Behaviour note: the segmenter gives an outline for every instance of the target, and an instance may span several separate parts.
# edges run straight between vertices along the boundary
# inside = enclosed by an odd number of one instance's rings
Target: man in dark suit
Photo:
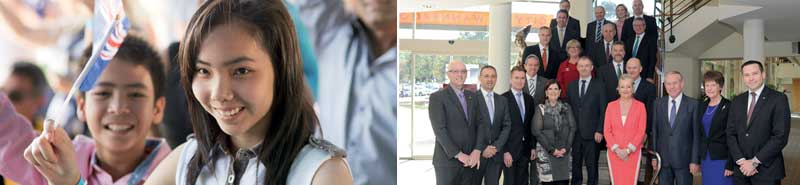
[[[662,97],[657,99],[654,104],[652,122],[654,126],[652,130],[652,148],[661,155],[662,162],[661,163],[662,167],[659,176],[659,184],[663,184],[692,185],[692,174],[696,174],[699,172],[700,156],[699,152],[700,122],[697,117],[698,102],[694,99],[683,94],[682,92],[684,84],[681,74],[675,70],[667,73],[664,83],[669,96]],[[652,160],[653,166],[657,166],[656,160]]]
[[[535,55],[532,54],[525,58],[526,82],[524,88],[525,93],[533,97],[534,106],[543,101],[545,94],[545,85],[550,80],[539,75],[537,75],[536,71],[539,71],[539,58]],[[538,174],[537,169],[535,165],[531,165],[530,170],[530,184],[539,184]],[[531,145],[531,152],[535,154],[535,146]],[[532,155],[531,160],[535,160],[535,156]]]
[[[561,56],[567,56],[566,50],[566,46],[569,41],[574,39],[580,41],[580,24],[570,25],[572,24],[569,20],[569,14],[567,10],[562,10],[558,11],[556,19],[557,24],[553,27],[551,27],[551,32],[553,36],[552,40],[555,41],[550,43],[556,45]]]
[[[533,97],[525,93],[523,89],[525,82],[525,71],[521,66],[517,66],[511,69],[511,89],[502,95],[507,99],[511,118],[511,131],[503,153],[504,163],[506,167],[503,171],[504,177],[504,184],[519,185],[523,185],[528,184],[528,170],[531,154],[530,149],[536,142],[529,131],[531,127],[531,122],[535,108]]]
[[[727,127],[727,141],[731,156],[738,168],[734,174],[734,184],[770,184],[780,184],[781,179],[785,177],[785,170],[782,152],[788,141],[790,126],[790,111],[786,95],[764,86],[765,74],[761,62],[751,60],[743,64],[741,68],[744,82],[749,91],[736,96],[731,105]]]
[[[540,65],[540,59],[535,55],[531,54],[526,57],[524,66],[526,71],[526,82],[523,89],[525,93],[532,96],[535,104],[540,103],[544,98],[544,93],[545,85],[549,79],[543,77],[537,74],[536,71],[539,71]]]
[[[604,65],[611,62],[614,58],[613,57],[613,45],[616,41],[614,37],[615,37],[616,33],[616,28],[615,24],[610,22],[606,22],[601,28],[602,32],[600,41],[595,43],[590,42],[589,43],[587,39],[586,51],[585,52],[592,60],[596,69],[598,69]],[[624,53],[620,60],[624,60]],[[623,50],[625,49],[622,43]]]
[[[649,81],[654,80],[655,66],[657,62],[658,48],[658,44],[656,39],[647,35],[649,34],[645,32],[645,23],[644,19],[636,18],[633,22],[634,32],[635,30],[635,35],[627,40],[625,40],[626,48],[626,55],[625,59],[638,58],[642,63],[643,69],[642,76]]]
[[[616,32],[616,25],[611,21],[605,20],[605,9],[601,6],[597,6],[595,9],[595,21],[591,22],[587,25],[586,40],[584,46],[586,55],[590,56],[594,64],[596,70],[611,60],[611,46],[615,40]]]
[[[478,117],[477,121],[478,129],[478,138],[479,146],[484,146],[481,159],[482,165],[479,171],[480,177],[476,183],[479,185],[482,178],[485,185],[498,185],[501,172],[503,168],[503,159],[502,155],[496,155],[503,150],[506,142],[509,136],[511,122],[506,98],[499,95],[493,92],[497,77],[495,68],[487,65],[481,68],[479,73],[480,89],[475,95],[475,99],[478,106]]]
[[[631,75],[634,80],[633,91],[634,89],[634,98],[639,101],[645,104],[648,114],[648,118],[652,117],[652,104],[656,97],[656,86],[653,84],[647,81],[640,76],[642,69],[641,62],[636,58],[632,58],[627,61],[626,68],[627,74]],[[646,134],[651,134],[651,119],[647,120],[648,124]]]
[[[448,66],[447,75],[451,82],[448,87],[442,89],[430,95],[429,116],[436,139],[433,161],[434,168],[436,176],[437,185],[468,184],[473,184],[479,180],[476,180],[477,170],[480,161],[480,153],[482,148],[477,138],[478,124],[475,122],[478,116],[477,109],[477,104],[473,97],[473,93],[463,89],[467,71],[465,65],[458,61],[453,61]]]
[[[605,86],[603,87],[605,91],[606,97],[609,102],[613,101],[619,98],[619,93],[617,92],[617,88],[619,77],[623,74],[627,72],[625,69],[624,55],[625,55],[624,43],[620,42],[614,42],[611,51],[613,57],[612,62],[605,64],[597,70],[596,75],[597,78],[602,81]]]
[[[561,53],[556,45],[550,44],[551,38],[551,28],[542,25],[539,29],[538,37],[539,35],[539,44],[531,46],[526,47],[523,52],[523,60],[523,64],[527,57],[532,54],[538,57],[540,62],[541,67],[536,71],[538,75],[548,79],[555,79],[560,63],[565,60],[565,55],[561,55]]]
[[[634,0],[632,8],[633,8],[634,15],[626,20],[623,24],[622,33],[622,37],[620,40],[626,41],[634,36],[636,32],[634,31],[633,22],[637,18],[641,18],[645,21],[646,25],[645,33],[646,32],[646,37],[650,37],[653,41],[658,39],[658,27],[656,24],[656,19],[652,16],[644,15],[643,8],[644,6],[641,0]]]
[[[597,146],[603,139],[603,132],[605,109],[607,103],[604,86],[602,80],[592,78],[592,73],[593,65],[591,59],[584,56],[579,59],[577,67],[579,74],[579,79],[569,83],[567,87],[567,94],[568,102],[572,108],[573,114],[575,117],[577,128],[572,148],[572,185],[582,185],[583,173],[582,167],[585,162],[588,175],[587,185],[596,185],[598,182],[598,167],[599,147]]]
[[[567,26],[572,27],[571,29],[578,30],[578,33],[580,33],[580,21],[574,18],[575,17],[568,16],[568,19]],[[571,2],[568,0],[561,0],[559,3],[559,10],[564,10],[567,12],[569,12],[571,8]],[[553,18],[550,22],[549,27],[551,28],[555,28],[557,24],[557,18]]]

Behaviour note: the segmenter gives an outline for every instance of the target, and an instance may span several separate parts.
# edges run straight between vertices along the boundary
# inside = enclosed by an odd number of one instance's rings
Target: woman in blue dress
[[[721,72],[715,71],[709,71],[704,74],[704,89],[707,99],[700,106],[699,112],[702,126],[700,152],[702,159],[701,164],[702,184],[727,185],[732,184],[733,162],[728,152],[725,131],[727,123],[727,117],[730,101],[721,96],[721,91],[724,84],[724,78]]]

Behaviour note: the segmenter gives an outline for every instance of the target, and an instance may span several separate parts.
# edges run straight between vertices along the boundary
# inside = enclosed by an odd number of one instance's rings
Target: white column
[[[760,19],[749,19],[744,22],[743,29],[743,34],[744,48],[743,57],[744,61],[753,60],[764,62],[765,58],[764,51],[764,21]]]
[[[585,37],[587,28],[586,29],[586,25],[590,22],[594,20],[594,4],[592,0],[573,0],[569,2],[571,2],[570,15],[576,19],[580,21],[580,25],[581,31],[580,35]]]
[[[510,69],[512,61],[510,59],[511,35],[511,4],[509,1],[504,3],[490,4],[490,12],[489,10],[490,17],[488,29],[489,31],[489,50],[488,55],[489,65],[494,66],[497,70],[497,82],[494,91],[500,93],[508,91],[510,86]]]

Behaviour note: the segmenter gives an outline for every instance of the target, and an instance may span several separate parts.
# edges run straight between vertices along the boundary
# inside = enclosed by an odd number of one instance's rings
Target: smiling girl
[[[186,91],[191,122],[195,135],[171,153],[156,170],[154,177],[148,180],[148,184],[334,184],[352,184],[352,178],[344,158],[344,152],[326,141],[318,139],[313,136],[319,122],[313,109],[311,97],[304,80],[296,35],[293,24],[284,4],[279,0],[211,0],[203,3],[190,22],[178,54],[182,77],[182,84]]]

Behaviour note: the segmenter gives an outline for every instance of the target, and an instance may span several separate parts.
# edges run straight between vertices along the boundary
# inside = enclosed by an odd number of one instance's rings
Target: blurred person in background
[[[347,150],[348,160],[354,175],[355,184],[392,184],[396,181],[397,153],[396,143],[397,61],[396,37],[397,33],[397,13],[396,0],[291,0],[298,7],[301,19],[305,25],[312,40],[318,58],[319,72],[319,93],[317,104],[324,138]]]
[[[28,62],[18,62],[13,65],[11,74],[6,80],[1,89],[8,95],[16,110],[32,123],[37,131],[41,131],[41,125],[44,115],[39,112],[44,107],[47,100],[45,94],[49,89],[49,85],[43,72],[39,67],[32,63]]]

